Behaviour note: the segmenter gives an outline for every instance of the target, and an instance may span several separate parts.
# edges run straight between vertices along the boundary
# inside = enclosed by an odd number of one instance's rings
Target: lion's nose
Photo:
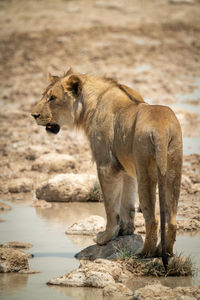
[[[36,119],[40,117],[40,114],[36,114],[32,113],[31,115]]]

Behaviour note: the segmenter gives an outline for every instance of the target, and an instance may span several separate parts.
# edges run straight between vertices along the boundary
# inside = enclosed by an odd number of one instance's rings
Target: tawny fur
[[[167,252],[172,255],[176,234],[176,215],[180,189],[182,161],[182,137],[180,125],[174,113],[169,107],[160,105],[148,105],[136,91],[113,80],[100,78],[85,74],[77,74],[70,70],[64,77],[50,77],[51,83],[45,91],[42,98],[34,108],[32,114],[39,115],[36,120],[38,125],[56,124],[82,128],[89,140],[94,160],[96,161],[98,177],[102,190],[107,218],[106,230],[97,235],[96,242],[101,245],[106,243],[118,235],[132,234],[134,230],[135,200],[138,185],[139,200],[146,226],[146,236],[142,254],[146,256],[159,255],[162,249],[165,256]],[[162,246],[157,244],[157,231],[158,223],[155,212],[156,190],[157,182],[159,186],[159,194],[162,231]],[[56,100],[49,102],[49,98],[52,94]],[[169,225],[165,235],[165,222]]]

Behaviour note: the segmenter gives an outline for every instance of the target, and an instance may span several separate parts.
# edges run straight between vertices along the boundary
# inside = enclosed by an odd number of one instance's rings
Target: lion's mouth
[[[48,123],[46,126],[46,131],[56,134],[60,131],[60,126],[57,124],[52,124]]]

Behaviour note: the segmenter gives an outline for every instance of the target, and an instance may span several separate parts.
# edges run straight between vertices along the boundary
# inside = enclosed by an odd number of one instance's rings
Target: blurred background
[[[48,83],[48,72],[61,76],[71,66],[76,72],[90,73],[101,76],[105,75],[115,78],[121,82],[132,87],[137,91],[151,104],[165,104],[173,108],[181,123],[184,137],[184,154],[198,153],[200,149],[200,14],[200,0],[117,0],[27,0],[0,0],[0,84],[1,88],[0,103],[0,132],[1,136],[0,149],[2,156],[1,164],[4,170],[0,187],[3,191],[6,187],[8,178],[24,176],[40,179],[45,174],[30,171],[32,162],[39,154],[48,152],[54,148],[57,152],[77,155],[77,159],[91,160],[87,142],[79,137],[83,144],[75,144],[77,139],[71,136],[65,127],[59,135],[49,141],[44,129],[36,126],[30,115],[33,106],[41,97],[43,91]]]

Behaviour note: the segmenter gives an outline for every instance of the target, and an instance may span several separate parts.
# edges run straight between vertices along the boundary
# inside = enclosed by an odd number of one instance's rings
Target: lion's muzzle
[[[46,131],[50,132],[51,133],[57,134],[60,130],[60,126],[57,124],[52,124],[48,123],[46,126]]]
[[[40,117],[40,114],[34,113],[30,114],[36,119]]]

